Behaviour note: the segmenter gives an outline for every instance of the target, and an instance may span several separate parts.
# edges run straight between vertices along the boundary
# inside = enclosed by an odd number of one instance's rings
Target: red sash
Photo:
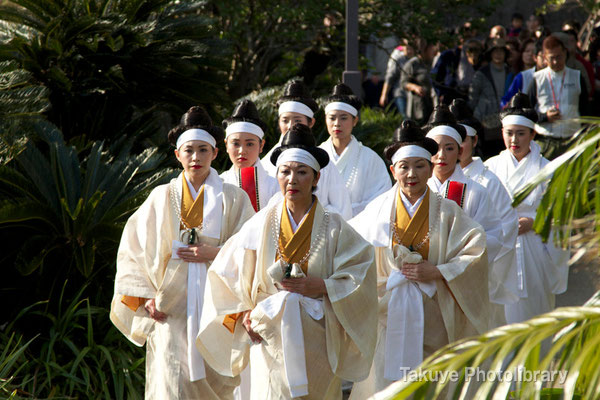
[[[257,171],[256,167],[247,167],[239,170],[239,180],[238,178],[239,185],[248,195],[251,201],[253,207],[255,211],[259,211],[258,181],[257,180]]]
[[[445,198],[455,201],[461,208],[463,207],[464,199],[466,191],[466,184],[460,182],[454,181],[449,181],[446,189]]]

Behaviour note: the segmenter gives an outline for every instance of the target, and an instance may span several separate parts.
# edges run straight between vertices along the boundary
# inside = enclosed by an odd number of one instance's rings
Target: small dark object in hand
[[[292,268],[292,264],[290,263],[288,263],[285,267],[285,273],[284,275],[286,279],[290,279],[291,277]]]

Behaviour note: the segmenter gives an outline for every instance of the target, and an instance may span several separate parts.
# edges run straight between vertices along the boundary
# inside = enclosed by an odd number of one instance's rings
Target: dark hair
[[[293,80],[287,84],[284,89],[283,94],[278,100],[276,104],[277,109],[283,102],[294,101],[299,102],[305,105],[310,108],[313,112],[317,111],[319,107],[315,100],[311,96],[306,85],[302,81],[298,80]]]
[[[484,128],[480,121],[473,116],[473,112],[464,99],[458,98],[453,100],[452,104],[449,107],[450,112],[454,115],[456,119],[458,124],[462,124],[467,125],[471,127],[476,130],[478,136],[482,136],[484,132]]]
[[[462,140],[464,140],[466,136],[466,129],[462,126],[458,124],[454,115],[450,110],[448,106],[444,104],[439,104],[434,110],[430,116],[427,124],[423,128],[424,131],[427,132],[437,126],[449,126],[455,129],[460,135]]]
[[[535,19],[538,23],[540,27],[544,25],[545,23],[545,19],[543,15],[539,14],[536,14],[532,16],[534,16],[534,21]]]
[[[257,109],[255,104],[251,101],[246,99],[241,101],[235,108],[231,116],[223,121],[222,124],[225,129],[230,125],[236,122],[249,122],[259,126],[265,133],[267,129],[267,124],[261,120]]]
[[[438,145],[432,138],[427,138],[422,130],[414,120],[407,119],[402,121],[401,125],[394,131],[392,143],[386,146],[383,153],[386,159],[391,162],[391,160],[396,151],[401,147],[411,145],[416,145],[422,147],[428,151],[433,155],[437,153],[438,149]]]
[[[578,39],[578,35],[576,31],[573,29],[569,29],[567,30],[566,30],[561,31],[565,34],[570,35],[576,39],[576,40]]]
[[[277,165],[277,160],[282,152],[290,148],[298,148],[308,151],[318,161],[320,168],[324,168],[329,162],[329,156],[326,151],[316,146],[316,143],[311,128],[303,124],[296,123],[286,133],[282,139],[281,146],[276,148],[271,155],[270,160],[273,165]]]
[[[542,46],[544,50],[547,50],[559,48],[559,47],[564,50],[567,51],[565,44],[558,38],[554,35],[550,35],[543,40]]]
[[[536,123],[538,120],[538,116],[536,111],[532,108],[530,100],[528,96],[521,92],[517,92],[513,97],[506,106],[504,110],[500,112],[500,118],[502,119],[510,115],[517,115],[522,116]]]
[[[173,128],[168,133],[168,140],[174,147],[180,135],[187,130],[195,128],[205,130],[216,140],[217,144],[223,141],[224,133],[220,127],[214,126],[210,117],[204,108],[200,106],[193,106],[184,114],[182,116],[180,120],[180,124]]]
[[[350,87],[342,83],[335,85],[330,96],[326,100],[326,104],[329,104],[333,102],[341,102],[346,103],[350,105],[360,111],[362,105],[362,101],[355,95]]]
[[[523,15],[520,13],[516,12],[512,14],[511,19],[512,20],[519,20],[523,21],[524,19]]]

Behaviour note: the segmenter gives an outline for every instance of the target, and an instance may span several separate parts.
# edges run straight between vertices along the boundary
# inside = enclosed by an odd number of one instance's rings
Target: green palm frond
[[[600,118],[584,118],[580,120],[588,125],[575,136],[574,143],[567,152],[549,163],[533,180],[529,185],[521,190],[515,197],[515,205],[523,200],[536,186],[548,182],[548,186],[537,212],[533,228],[546,240],[550,237],[551,227],[557,235],[555,239],[561,243],[564,248],[571,242],[578,250],[579,257],[588,249],[592,253],[599,254],[597,245],[600,238]],[[571,238],[578,239],[574,244]]]
[[[438,397],[445,388],[459,398],[465,398],[467,391],[475,398],[505,399],[510,398],[537,398],[544,389],[553,389],[564,394],[564,398],[572,398],[577,395],[587,398],[598,398],[600,394],[600,348],[600,308],[592,305],[560,308],[522,323],[503,326],[478,337],[468,338],[453,343],[441,349],[424,361],[419,368],[419,373],[407,374],[408,380],[396,382],[373,398],[379,399],[404,399],[418,392],[417,398]],[[542,343],[551,339],[551,345],[547,352],[541,351]],[[453,370],[458,384],[451,387]],[[546,377],[555,379],[542,385],[541,379]],[[527,380],[528,376],[533,377],[536,370],[538,380]],[[525,379],[520,381],[515,379],[516,373]],[[446,380],[435,380],[445,376]],[[477,377],[485,379],[477,382]]]

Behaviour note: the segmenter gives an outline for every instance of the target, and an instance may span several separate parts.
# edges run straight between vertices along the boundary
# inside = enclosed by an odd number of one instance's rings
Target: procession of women
[[[484,161],[474,151],[484,128],[464,99],[456,98],[448,105],[439,103],[424,122],[404,119],[381,155],[359,142],[352,131],[360,122],[362,100],[345,84],[336,84],[324,102],[325,125],[330,138],[318,144],[312,131],[319,106],[303,82],[296,80],[288,84],[277,102],[279,141],[271,150],[264,149],[267,127],[252,101],[243,99],[223,122],[213,121],[201,106],[191,107],[167,136],[182,172],[168,184],[155,188],[126,224],[119,246],[111,320],[132,343],[146,347],[146,399],[342,399],[344,386],[351,399],[367,399],[415,369],[429,356],[449,343],[507,324],[521,322],[554,309],[555,295],[566,291],[569,253],[543,240],[531,227],[546,187],[538,186],[515,208],[512,200],[548,162],[535,139],[539,118],[530,96],[517,91],[500,113],[503,150]],[[210,166],[223,143],[233,166],[220,173]]]

